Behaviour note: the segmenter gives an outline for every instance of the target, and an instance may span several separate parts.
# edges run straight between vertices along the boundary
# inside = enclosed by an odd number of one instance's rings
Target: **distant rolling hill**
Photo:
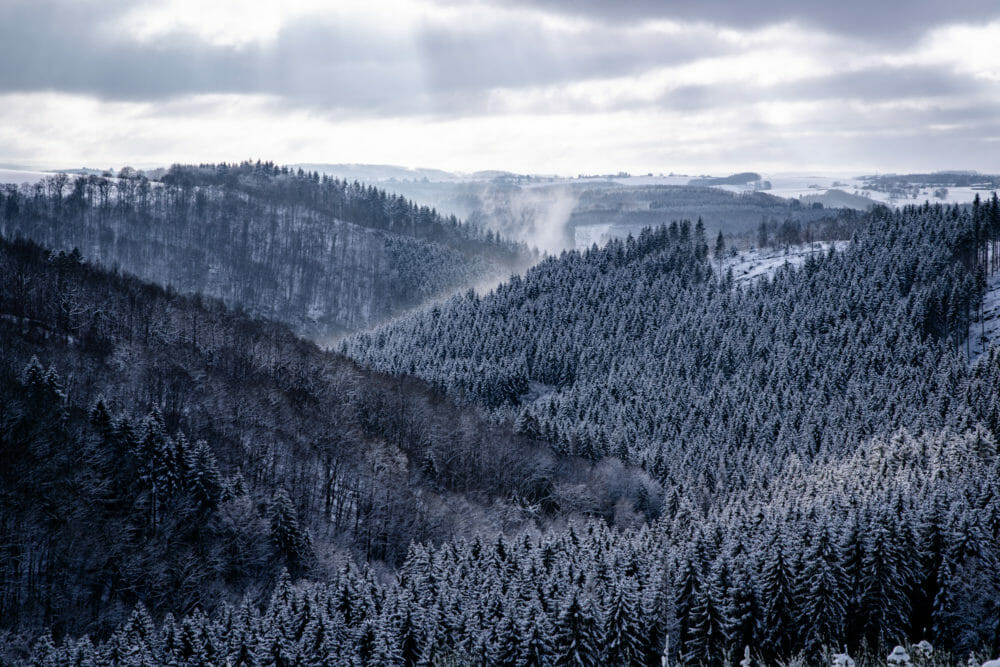
[[[859,210],[867,210],[878,203],[870,198],[849,193],[839,189],[834,188],[828,190],[822,194],[806,195],[799,198],[803,206],[810,206],[815,203],[820,203],[826,208],[849,208]]]
[[[526,248],[375,187],[259,162],[232,165],[174,166],[155,182],[134,171],[124,170],[116,177],[54,175],[33,186],[0,188],[0,234],[31,239],[55,249],[79,249],[84,257],[184,292],[216,297],[256,315],[288,322],[298,332],[320,341],[372,325],[433,299],[486,281],[499,280],[533,261]]]

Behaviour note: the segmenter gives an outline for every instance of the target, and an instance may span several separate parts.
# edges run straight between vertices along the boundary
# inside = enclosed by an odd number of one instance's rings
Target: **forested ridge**
[[[470,293],[442,307],[344,341],[348,354],[389,372],[415,373],[463,400],[490,407],[497,418],[516,422],[518,431],[550,441],[555,449],[597,459],[613,456],[643,467],[667,489],[666,517],[691,504],[697,513],[728,515],[724,528],[714,523],[714,546],[752,552],[732,559],[758,561],[750,576],[758,609],[748,611],[755,631],[742,637],[771,659],[820,644],[879,647],[927,635],[948,648],[996,647],[996,620],[996,598],[997,530],[984,508],[996,506],[993,485],[956,481],[968,493],[961,508],[941,500],[937,512],[962,516],[965,525],[941,536],[939,518],[922,517],[927,505],[912,494],[951,495],[950,483],[881,493],[868,505],[860,492],[847,496],[848,511],[829,505],[840,491],[805,486],[802,477],[816,474],[878,441],[892,448],[911,442],[899,430],[920,438],[969,437],[979,427],[995,438],[998,426],[995,355],[970,368],[966,353],[1000,236],[1000,207],[995,199],[966,208],[930,206],[875,210],[844,252],[817,253],[800,269],[785,268],[764,281],[742,288],[712,270],[709,246],[699,226],[681,222],[594,250],[549,259],[482,298]],[[797,624],[794,604],[767,598],[792,594],[778,589],[818,563],[804,550],[818,531],[828,535],[826,565],[847,567],[844,543],[853,532],[856,557],[882,569],[882,595],[897,595],[859,611],[874,582],[848,577],[823,636],[808,638]],[[713,665],[727,649],[738,648],[726,613],[718,612],[715,649],[688,645],[694,617],[681,618],[674,640],[678,656],[713,655]],[[976,543],[977,565],[941,565],[955,540]],[[967,600],[932,620],[934,605],[949,604],[950,585],[981,593],[978,609]],[[765,573],[764,565],[787,540],[794,544],[779,572]],[[777,508],[762,508],[756,500],[786,486],[791,489]],[[706,585],[717,550],[702,563],[700,583],[672,581],[682,589]],[[721,582],[713,612],[735,603]],[[803,519],[797,513],[810,492],[821,498]],[[933,482],[939,462],[923,458],[923,472]],[[757,552],[730,541],[746,535],[757,542]],[[984,470],[967,459],[967,474],[978,477]],[[986,444],[986,469],[993,465],[994,444]],[[893,475],[893,465],[882,465],[879,475]],[[779,526],[762,532],[765,517]],[[820,604],[800,594],[801,605]]]
[[[95,647],[90,639],[63,642],[58,648],[45,636],[36,647],[35,658],[65,664],[89,660],[96,664],[326,664],[505,664],[660,665],[664,650],[673,664],[732,664],[749,646],[754,664],[774,664],[796,653],[808,665],[825,665],[845,644],[861,665],[883,664],[890,647],[908,637],[936,637],[935,665],[963,663],[973,649],[980,656],[997,653],[997,540],[1000,518],[997,446],[989,435],[974,432],[961,436],[914,437],[904,433],[871,442],[847,460],[811,475],[774,481],[783,489],[707,517],[687,502],[672,516],[640,529],[612,530],[602,523],[572,524],[564,530],[448,542],[438,548],[414,547],[395,577],[385,584],[366,571],[347,564],[323,583],[293,586],[284,578],[263,610],[250,603],[223,606],[213,617],[197,614],[155,625],[141,607],[109,640]]]
[[[630,231],[637,235],[643,227],[652,227],[674,220],[702,218],[711,230],[724,229],[727,234],[749,233],[762,219],[773,221],[795,220],[804,226],[830,217],[830,212],[820,208],[802,207],[797,200],[788,200],[759,191],[736,194],[718,188],[695,185],[679,186],[662,185],[626,186],[609,184],[604,186],[585,185],[577,186],[574,193],[580,198],[568,222],[571,227],[593,224],[613,224],[616,229]]]
[[[185,296],[83,263],[77,253],[50,253],[31,243],[0,241],[0,594],[0,626],[6,631],[105,632],[137,601],[156,614],[214,609],[220,602],[266,591],[283,567],[295,576],[321,577],[342,558],[393,566],[403,559],[411,541],[433,541],[550,522],[555,517],[587,514],[649,519],[658,515],[660,489],[642,473],[558,456],[503,426],[491,425],[474,410],[460,410],[418,380],[380,376],[298,338],[282,325],[248,319],[215,301]]]
[[[3,435],[24,458],[52,440],[51,425],[78,424],[73,455],[110,451],[97,435],[111,416],[111,440],[164,430],[161,460],[207,462],[165,465],[166,477],[144,476],[142,446],[132,445],[132,483],[139,492],[123,516],[147,530],[161,487],[197,512],[217,512],[245,492],[261,550],[242,589],[221,579],[227,593],[183,603],[144,591],[120,596],[118,629],[81,638],[66,620],[36,641],[31,659],[42,664],[660,664],[734,664],[748,647],[753,664],[826,664],[845,647],[862,665],[883,664],[892,646],[929,639],[937,649],[928,664],[955,664],[1000,653],[1000,354],[993,351],[971,364],[967,353],[1000,252],[1000,202],[995,198],[966,207],[877,208],[864,217],[844,250],[823,252],[760,281],[739,284],[718,271],[726,240],[710,245],[701,224],[679,221],[597,249],[549,258],[482,297],[472,291],[344,341],[341,350],[376,373],[296,339],[278,325],[248,320],[217,305],[179,296],[25,244],[5,245],[3,320],[9,414]],[[323,503],[329,446],[378,509],[348,500],[353,527],[337,529]],[[50,526],[52,510],[40,509],[25,523],[14,510],[1,526],[36,553],[59,549],[68,526]],[[30,636],[56,619],[47,601],[44,576],[10,569],[33,614]],[[74,285],[132,285],[111,308],[73,309]],[[226,368],[212,392],[170,391],[168,363],[179,363],[198,388]],[[171,472],[212,468],[209,451],[217,458],[219,509],[205,508],[205,476]],[[21,493],[26,483],[15,466],[4,479],[6,493]],[[93,312],[115,312],[100,337],[91,334]],[[143,382],[116,385],[137,360]],[[216,538],[202,535],[171,543],[213,547]],[[130,309],[152,301],[149,319],[130,319]],[[27,488],[24,498],[44,496],[44,488]],[[393,477],[394,461],[405,461],[405,473]],[[298,427],[275,429],[288,414]],[[315,444],[335,432],[338,446]],[[38,395],[49,412],[32,413]],[[57,466],[50,477],[75,479]],[[464,421],[460,437],[445,434]],[[8,569],[25,561],[7,556]]]
[[[613,236],[637,235],[644,227],[660,225],[674,220],[702,218],[710,231],[723,230],[730,235],[750,233],[763,219],[773,226],[794,222],[811,231],[843,211],[803,206],[798,200],[788,200],[761,192],[732,193],[719,188],[689,185],[633,185],[626,182],[582,179],[551,183],[544,178],[503,175],[489,181],[475,182],[393,182],[392,187],[415,199],[430,202],[471,222],[498,231],[505,237],[535,243],[545,239],[548,249],[575,246],[577,229],[594,225],[605,229],[610,224]]]
[[[56,175],[30,186],[0,188],[0,231],[8,238],[23,236],[55,250],[79,249],[86,259],[110,268],[115,267],[185,293],[218,297],[255,315],[285,321],[300,333],[320,340],[369,326],[440,296],[478,282],[502,279],[531,260],[526,247],[502,240],[490,231],[479,229],[377,188],[259,162],[172,167],[155,182],[127,167],[115,177]]]
[[[843,253],[816,253],[799,271],[787,266],[771,279],[744,289],[713,270],[708,245],[698,225],[674,224],[593,250],[548,259],[484,297],[469,293],[442,306],[347,340],[341,349],[380,370],[420,375],[454,396],[492,408],[497,415],[516,420],[520,431],[551,441],[556,449],[598,459],[611,455],[642,466],[673,488],[714,497],[724,489],[771,476],[793,452],[809,462],[842,456],[864,439],[902,427],[939,428],[974,420],[972,408],[955,398],[968,374],[964,345],[980,303],[987,272],[981,226],[998,215],[996,205],[978,207],[975,214],[955,208],[912,208],[896,213],[881,208]]]

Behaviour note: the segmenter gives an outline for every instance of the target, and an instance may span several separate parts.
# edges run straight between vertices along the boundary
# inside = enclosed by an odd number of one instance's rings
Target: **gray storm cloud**
[[[751,28],[792,21],[846,35],[853,35],[868,41],[887,42],[910,39],[931,27],[960,20],[988,21],[1000,15],[1000,6],[993,0],[954,0],[950,2],[935,0],[890,0],[874,2],[867,0],[843,0],[836,2],[804,2],[800,0],[771,0],[763,2],[735,2],[728,0],[621,0],[614,2],[599,0],[515,0],[518,4],[574,16],[582,16],[606,23],[632,22],[660,19],[702,22],[737,28]]]
[[[683,85],[668,91],[657,100],[657,104],[668,109],[695,111],[765,102],[785,101],[790,102],[831,100],[873,102],[914,99],[943,98],[959,99],[977,94],[985,85],[970,76],[957,75],[952,69],[941,66],[893,66],[883,65],[859,70],[807,77],[793,81],[764,86],[733,83],[725,86],[703,85]],[[954,109],[933,106],[928,111],[941,114],[942,118],[953,116]]]
[[[569,29],[542,25],[531,17],[507,11],[490,23],[424,22],[417,26],[412,45],[401,44],[396,36],[370,26],[342,25],[320,16],[301,17],[280,27],[274,42],[235,46],[210,44],[186,34],[173,34],[146,43],[108,28],[130,5],[122,1],[65,3],[52,0],[11,0],[0,5],[0,92],[67,92],[114,100],[162,100],[202,94],[257,94],[277,96],[293,105],[327,112],[375,116],[434,114],[455,116],[485,114],[500,110],[487,94],[496,89],[528,89],[587,80],[635,77],[650,69],[739,53],[714,27],[696,23],[666,37],[658,31],[631,29],[645,19],[668,18],[742,28],[792,20],[873,43],[937,25],[956,16],[976,16],[979,22],[1000,14],[996,1],[960,0],[955,2],[825,3],[778,2],[756,3],[681,0],[669,3],[628,0],[621,2],[519,0],[523,4],[566,16],[587,16],[592,21]],[[652,104],[683,111],[707,108],[769,95],[774,99],[825,99],[833,97],[867,100],[966,93],[977,83],[942,67],[878,68],[813,78],[754,93],[739,85],[689,84],[670,90]],[[625,97],[600,103],[603,108],[637,108],[649,103]],[[572,100],[585,113],[589,100]],[[561,99],[551,99],[552,110],[560,109]]]
[[[127,7],[123,2],[66,4],[52,0],[13,0],[0,4],[0,70],[0,92],[57,91],[92,95],[112,100],[159,100],[187,95],[244,93],[277,95],[293,103],[323,109],[382,115],[425,113],[484,113],[488,110],[478,94],[499,87],[517,88],[570,82],[584,78],[631,76],[648,68],[731,51],[730,47],[704,29],[665,40],[649,34],[622,34],[621,29],[595,26],[578,32],[546,29],[525,18],[508,17],[491,25],[421,24],[415,36],[416,49],[399,41],[396,35],[367,26],[344,25],[316,16],[295,19],[281,26],[273,43],[237,45],[212,45],[187,34],[173,34],[148,43],[107,28]]]
[[[216,43],[185,22],[147,35],[132,34],[121,18],[146,6],[123,0],[0,0],[0,160],[34,159],[37,152],[79,156],[84,147],[109,147],[102,157],[146,147],[160,155],[201,155],[208,140],[222,151],[204,157],[238,159],[256,150],[289,161],[394,161],[472,170],[498,167],[528,171],[686,168],[694,163],[739,161],[797,164],[879,164],[888,151],[875,144],[884,135],[909,134],[916,143],[900,153],[930,164],[940,155],[970,155],[979,166],[996,162],[983,143],[997,140],[993,122],[1000,107],[1000,71],[990,42],[999,23],[980,36],[979,52],[965,52],[966,44],[949,44],[943,53],[923,54],[936,29],[959,23],[977,29],[1000,17],[996,0],[810,3],[788,0],[760,3],[702,0],[651,1],[535,0],[460,2],[421,0],[405,17],[371,20],[364,7],[333,13],[319,4],[285,17],[266,38]],[[80,139],[109,110],[130,109],[91,145]],[[309,145],[344,146],[345,142],[366,148],[351,155],[307,154]],[[63,129],[39,131],[42,105]],[[74,129],[69,107],[92,115],[86,128]],[[743,60],[757,62],[758,71],[739,70]],[[805,118],[794,107],[814,104]],[[298,124],[275,122],[294,115]],[[188,143],[175,139],[182,126]]]

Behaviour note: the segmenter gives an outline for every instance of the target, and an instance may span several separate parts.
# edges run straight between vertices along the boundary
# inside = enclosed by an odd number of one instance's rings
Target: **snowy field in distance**
[[[855,176],[843,175],[797,174],[761,174],[762,180],[771,182],[771,189],[761,191],[774,196],[786,198],[798,198],[804,196],[823,194],[828,190],[836,188],[853,194],[856,190],[860,195],[863,183]],[[742,186],[726,185],[714,186],[738,194],[743,192],[747,189]]]
[[[953,204],[971,203],[977,193],[984,199],[992,193],[965,187],[948,187],[945,198],[935,198],[933,187],[923,188],[916,199],[910,198],[892,197],[889,193],[866,189],[864,181],[857,176],[841,175],[795,174],[775,174],[773,175],[762,175],[762,179],[771,182],[771,189],[764,191],[768,194],[789,199],[824,194],[827,190],[836,189],[852,194],[868,197],[873,201],[896,207],[900,207],[910,204],[921,204],[926,201]],[[724,185],[718,187],[737,194],[746,191],[744,187]]]
[[[625,178],[613,178],[609,180],[622,185],[631,186],[670,185],[687,185],[694,176],[681,175],[655,176],[638,175]]]
[[[857,174],[783,173],[761,174],[762,180],[770,182],[772,188],[760,191],[774,196],[791,199],[822,195],[829,190],[838,190],[854,195],[869,197],[872,201],[896,207],[912,204],[922,204],[926,201],[953,204],[971,203],[977,193],[983,198],[991,196],[992,192],[963,187],[949,187],[947,194],[943,199],[934,197],[934,187],[921,189],[916,199],[891,197],[889,193],[866,189],[864,180]],[[701,176],[634,176],[610,179],[624,186],[670,185],[685,185],[692,179]],[[718,188],[737,194],[747,191],[747,187],[740,185],[712,185]]]
[[[30,171],[22,170],[0,169],[0,184],[12,184],[19,185],[23,183],[35,183],[54,174],[50,172]]]

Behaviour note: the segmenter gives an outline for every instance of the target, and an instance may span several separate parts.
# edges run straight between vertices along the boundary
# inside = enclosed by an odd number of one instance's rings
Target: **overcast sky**
[[[111,167],[262,158],[282,163],[315,162],[385,163],[466,171],[492,168],[534,173],[656,172],[717,173],[751,169],[763,171],[900,171],[963,168],[1000,173],[1000,3],[995,0],[848,0],[813,2],[802,0],[532,0],[465,2],[454,0],[276,0],[269,2],[182,0],[0,0],[0,163],[47,168],[72,166]]]

